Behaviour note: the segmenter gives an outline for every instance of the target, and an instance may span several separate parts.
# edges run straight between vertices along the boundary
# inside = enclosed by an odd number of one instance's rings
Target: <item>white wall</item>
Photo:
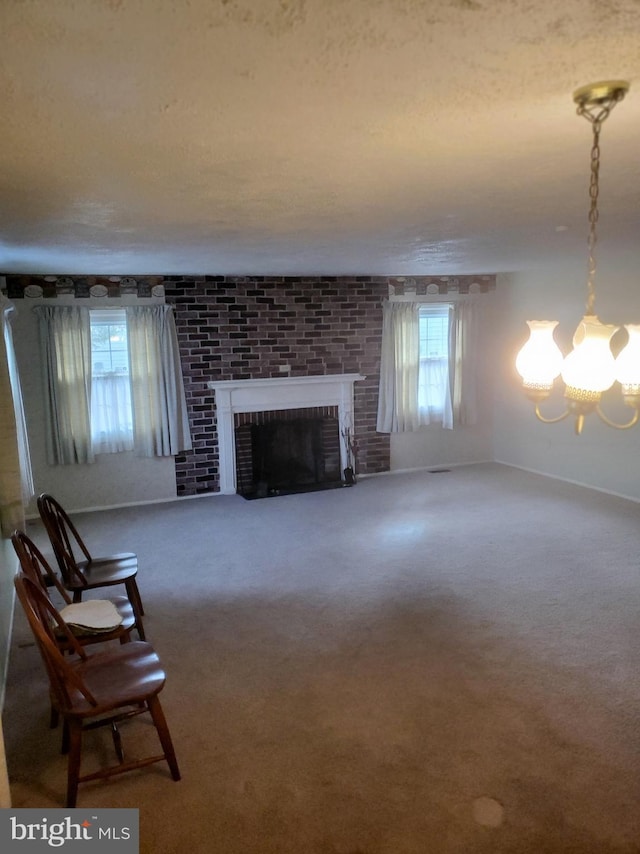
[[[571,418],[554,425],[545,425],[535,418],[532,405],[523,395],[514,365],[515,356],[527,337],[526,319],[556,319],[560,321],[555,337],[564,354],[568,352],[572,335],[583,314],[586,295],[586,250],[581,261],[568,261],[564,267],[541,267],[535,271],[514,274],[501,278],[498,287],[501,292],[497,373],[493,455],[495,460],[590,486],[640,500],[640,425],[628,431],[618,431],[606,426],[593,414],[587,417],[582,435],[576,436]],[[631,322],[640,323],[640,275],[638,271],[638,252],[616,252],[612,247],[599,252],[599,269],[596,284],[596,311],[602,322],[615,323]],[[603,408],[621,422],[628,420],[633,411],[619,404],[619,386],[606,395]],[[545,415],[552,416],[564,411],[560,380],[556,382],[559,387],[543,408]]]
[[[100,455],[94,464],[59,466],[51,466],[46,462],[44,398],[37,320],[31,309],[39,301],[24,299],[15,301],[17,316],[13,324],[14,341],[21,379],[29,437],[36,494],[50,492],[69,511],[172,498],[176,498],[175,468],[173,458],[138,458],[131,452],[116,454]],[[104,308],[106,301],[102,300],[94,305]],[[28,512],[36,512],[33,505]],[[83,304],[95,304],[87,300]]]
[[[443,466],[488,461],[493,458],[493,398],[494,332],[496,307],[500,298],[499,285],[496,291],[478,296],[477,301],[479,316],[479,348],[477,368],[478,378],[478,420],[474,426],[459,427],[449,430],[437,425],[430,425],[417,431],[391,434],[391,471],[399,471],[408,469]]]
[[[4,696],[9,656],[13,615],[14,591],[13,580],[17,567],[17,558],[9,540],[0,539],[0,711],[4,704]],[[0,808],[7,808],[11,805],[2,728],[0,720]]]
[[[6,539],[0,539],[0,710],[4,701],[4,687],[9,654],[10,638],[13,616],[14,590],[13,581],[17,568],[17,558],[10,541]]]

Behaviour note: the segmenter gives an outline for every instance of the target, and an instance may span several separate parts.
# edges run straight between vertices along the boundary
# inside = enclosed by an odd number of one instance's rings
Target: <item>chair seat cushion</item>
[[[68,605],[60,611],[60,616],[71,627],[74,632],[91,634],[111,631],[119,626],[122,622],[122,617],[115,605],[112,601],[96,599]]]

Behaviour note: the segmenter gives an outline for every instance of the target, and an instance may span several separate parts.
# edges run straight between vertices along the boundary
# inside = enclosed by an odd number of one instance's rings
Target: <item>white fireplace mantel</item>
[[[353,431],[353,393],[354,383],[367,378],[359,373],[322,375],[218,381],[208,381],[207,386],[215,391],[220,473],[220,492],[226,494],[236,493],[236,465],[234,415],[238,413],[270,411],[326,406],[337,406],[339,426],[342,434],[345,430]],[[341,468],[346,466],[346,448],[341,441]]]

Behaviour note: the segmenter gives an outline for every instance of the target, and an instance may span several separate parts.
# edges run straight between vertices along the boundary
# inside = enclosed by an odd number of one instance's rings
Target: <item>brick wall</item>
[[[385,277],[248,277],[226,276],[183,277],[163,277],[167,302],[174,304],[194,447],[192,451],[175,458],[178,496],[217,491],[219,481],[216,425],[214,411],[215,394],[205,384],[211,380],[281,377],[280,365],[291,365],[291,376],[332,374],[360,372],[368,378],[355,384],[354,411],[355,436],[359,443],[358,472],[365,474],[389,470],[389,435],[375,433],[382,323],[382,300],[387,296],[390,280]]]
[[[368,378],[355,384],[355,437],[359,443],[358,472],[362,474],[388,471],[390,463],[390,436],[375,432],[382,323],[382,300],[389,295],[467,293],[485,293],[496,288],[496,275],[386,277],[376,276],[339,277],[225,276],[102,276],[6,274],[3,291],[11,298],[73,296],[79,300],[98,295],[108,302],[129,295],[142,299],[165,296],[175,309],[194,450],[176,458],[177,495],[187,495],[215,491],[219,489],[217,438],[214,410],[215,394],[206,387],[207,380],[282,377],[279,366],[289,364],[293,376],[360,372]]]

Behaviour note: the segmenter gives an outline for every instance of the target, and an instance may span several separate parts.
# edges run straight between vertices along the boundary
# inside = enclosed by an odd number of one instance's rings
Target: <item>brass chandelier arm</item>
[[[594,409],[602,421],[609,426],[620,430],[624,430],[632,427],[636,425],[640,418],[640,409],[636,408],[633,416],[630,421],[624,424],[618,424],[607,417],[599,405]]]
[[[548,418],[542,415],[539,404],[536,404],[535,409],[535,414],[538,419],[542,422],[546,424],[550,424],[557,423],[563,420],[568,417],[572,412],[568,409],[558,417]]]

